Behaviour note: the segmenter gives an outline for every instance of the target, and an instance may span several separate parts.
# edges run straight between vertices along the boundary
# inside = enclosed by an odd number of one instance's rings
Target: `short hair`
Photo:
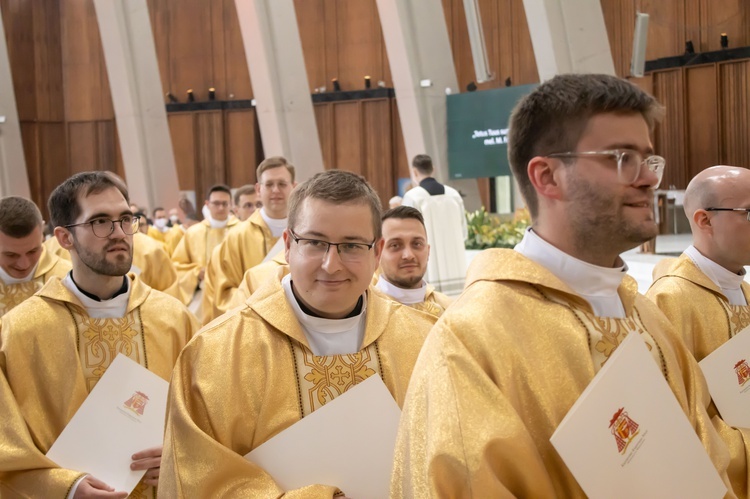
[[[30,235],[34,229],[43,225],[43,220],[42,215],[36,204],[29,200],[18,196],[11,196],[0,199],[0,232],[13,238],[22,238]]]
[[[240,201],[240,197],[244,195],[252,195],[256,193],[255,186],[250,184],[242,186],[235,191],[234,198],[234,204],[239,206]]]
[[[419,154],[414,157],[412,161],[412,166],[418,170],[422,174],[429,174],[433,173],[434,169],[431,157],[425,154]]]
[[[384,212],[381,218],[382,222],[390,218],[399,219],[414,219],[419,221],[424,226],[424,219],[422,213],[418,209],[408,206],[402,205],[391,209]]]
[[[91,171],[76,174],[70,177],[54,189],[48,200],[48,208],[53,227],[71,225],[81,215],[81,208],[78,202],[79,197],[86,197],[92,194],[97,194],[111,188],[116,188],[123,196],[126,203],[130,204],[127,187],[124,181],[114,173],[107,171]]]
[[[531,158],[562,152],[574,151],[588,122],[593,116],[604,113],[641,114],[652,131],[656,123],[663,116],[664,110],[655,98],[628,81],[614,76],[599,74],[565,74],[556,76],[540,85],[518,103],[511,114],[509,126],[508,155],[511,168],[532,217],[536,218],[538,207],[536,192],[528,177],[527,168]]]
[[[275,168],[284,167],[290,172],[292,183],[295,179],[295,167],[287,161],[287,159],[281,156],[273,156],[265,159],[260,163],[256,170],[256,180],[259,184],[262,174],[266,171]]]
[[[162,207],[156,207],[155,209],[154,207],[152,214],[155,219],[156,217],[156,212],[161,210],[164,211],[166,210]]]
[[[382,235],[381,210],[381,202],[378,195],[363,176],[350,172],[341,170],[329,170],[317,174],[295,188],[290,195],[289,202],[288,227],[294,229],[298,219],[300,211],[305,200],[309,198],[322,200],[335,204],[363,204],[369,206],[372,216],[375,240],[379,240]]]
[[[223,184],[215,184],[208,189],[206,196],[206,200],[210,199],[211,194],[215,192],[223,192],[229,195],[231,200],[231,191],[229,187]]]

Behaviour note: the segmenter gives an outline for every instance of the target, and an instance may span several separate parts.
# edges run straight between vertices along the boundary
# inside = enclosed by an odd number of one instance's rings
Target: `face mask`
[[[179,222],[179,218],[178,215],[171,215],[169,218],[172,223],[175,224]]]
[[[166,217],[162,217],[154,220],[154,224],[158,229],[162,230],[166,228],[167,226],[167,221],[168,221]]]

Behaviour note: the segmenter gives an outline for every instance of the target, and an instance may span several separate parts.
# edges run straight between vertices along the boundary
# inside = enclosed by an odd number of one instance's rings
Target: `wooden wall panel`
[[[329,103],[319,103],[314,105],[314,111],[320,140],[324,166],[327,169],[334,168],[334,146],[335,148],[333,129],[334,131],[333,120],[333,105]]]
[[[363,101],[361,104],[364,146],[363,144],[363,168],[362,173],[377,192],[384,203],[383,206],[387,208],[387,202],[396,190],[396,184],[394,176],[393,159],[393,137],[389,132],[392,123],[391,104],[391,99],[375,99]]]
[[[225,124],[226,178],[227,184],[234,188],[247,184],[252,184],[256,183],[255,171],[257,166],[263,158],[259,132],[255,110],[231,111],[227,112],[225,116]]]
[[[2,0],[0,4],[3,14],[3,24],[6,36],[10,66],[13,70],[12,75],[14,90],[20,121],[31,120],[36,118],[37,99],[34,48],[34,19],[31,2],[22,0]]]
[[[661,187],[666,188],[673,186],[680,188],[685,188],[689,180],[686,167],[685,138],[686,123],[683,73],[681,69],[656,73],[653,77],[654,95],[666,108],[665,120],[656,127],[655,136],[655,149],[667,159],[667,165]]]
[[[361,111],[359,101],[337,102],[333,104],[334,154],[332,167],[357,173],[364,174],[362,166],[363,155],[362,144],[363,135]]]
[[[107,119],[113,119],[114,115],[100,35],[93,0],[70,0],[61,3],[60,10],[63,81],[63,87],[66,121],[91,121]]]
[[[196,162],[193,119],[193,113],[172,113],[168,115],[169,127],[177,171],[180,190],[196,190]]]
[[[328,33],[326,29],[326,19],[325,0],[294,0],[295,9],[307,72],[308,81],[311,91],[322,86],[330,86],[326,65],[326,58],[327,54],[326,45],[327,38],[336,33]]]
[[[701,17],[699,21],[700,29],[700,51],[712,51],[721,49],[720,41],[722,33],[727,33],[730,47],[741,47],[750,45],[750,30],[747,25],[750,21],[750,3],[746,0],[691,0],[699,4]]]
[[[398,112],[398,107],[396,99],[392,99],[391,105],[393,120],[393,127],[392,140],[394,145],[392,162],[393,160],[394,181],[397,182],[401,178],[409,178],[410,174],[409,165],[410,167],[410,160],[407,156],[403,134],[400,119]],[[397,186],[395,186],[394,195],[397,195]]]
[[[719,64],[719,103],[721,119],[720,128],[721,143],[720,148],[721,152],[720,163],[750,168],[750,105],[750,59],[739,62]]]
[[[169,4],[169,22],[170,28],[168,33],[170,90],[182,101],[186,101],[186,90],[193,89],[196,100],[207,100],[208,89],[213,84],[215,71],[212,47],[213,40],[212,27],[212,6],[214,2],[207,2],[203,0],[160,0]]]
[[[215,84],[217,99],[221,100],[242,99],[251,99],[253,95],[247,61],[234,0],[223,0],[223,29],[221,33],[224,38],[223,45],[225,54],[223,72],[223,78],[218,78]]]
[[[39,160],[37,123],[21,122],[20,125],[25,158],[31,196],[32,200],[39,206],[43,213],[47,213],[44,207],[47,201],[43,197],[42,179],[43,173],[40,167]]]
[[[171,28],[169,9],[169,2],[162,0],[147,0],[150,20],[154,40],[162,87],[162,93],[166,95],[166,93],[171,91],[170,66],[169,32]]]
[[[66,130],[66,124],[48,122],[38,124],[37,132],[38,156],[39,169],[43,173],[41,177],[41,198],[45,203],[54,188],[70,176],[71,172],[68,162]]]
[[[75,122],[68,125],[68,148],[70,171],[74,173],[93,170],[99,170],[98,165],[98,151],[96,146],[98,141],[97,122]]]
[[[369,74],[374,82],[384,79],[384,67],[386,63],[384,44],[377,7],[374,0],[361,1],[337,0],[336,4],[338,44],[338,68],[339,74],[330,77],[337,77],[343,90],[352,90],[364,88],[364,77]]]
[[[219,111],[194,113],[195,154],[196,160],[195,168],[196,188],[196,199],[200,200],[211,186],[215,184],[222,184],[226,182],[226,173],[224,167],[224,137],[223,114]]]
[[[691,178],[707,167],[719,164],[719,145],[717,67],[712,65],[698,67],[686,68],[685,73],[686,131],[686,158],[687,179]]]

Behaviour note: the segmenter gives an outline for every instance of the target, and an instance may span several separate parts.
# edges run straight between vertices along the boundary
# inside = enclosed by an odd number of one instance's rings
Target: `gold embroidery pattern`
[[[729,322],[729,338],[733,337],[749,325],[750,325],[750,306],[731,305],[726,301],[720,298],[718,300],[724,308]]]
[[[543,293],[546,298],[554,302],[567,307],[571,310],[586,330],[588,335],[590,353],[594,364],[594,369],[597,373],[629,333],[636,332],[640,334],[658,365],[662,366],[662,370],[666,373],[660,350],[653,337],[649,334],[636,310],[632,315],[624,318],[598,317],[573,304],[556,297]]]
[[[435,302],[427,301],[408,305],[411,306],[410,307],[432,315],[436,317],[440,317],[443,313],[445,311],[444,308]]]
[[[119,352],[147,368],[145,346],[140,316],[137,309],[121,318],[96,319],[80,313],[76,308],[71,311],[76,324],[79,354],[87,387],[90,392]]]
[[[42,278],[38,278],[28,282],[6,285],[0,283],[0,318],[2,316],[27,299],[36,293],[43,286]]]
[[[303,417],[308,415],[345,392],[352,387],[375,374],[383,376],[375,342],[356,354],[325,356],[315,356],[308,349],[293,341],[292,345]]]

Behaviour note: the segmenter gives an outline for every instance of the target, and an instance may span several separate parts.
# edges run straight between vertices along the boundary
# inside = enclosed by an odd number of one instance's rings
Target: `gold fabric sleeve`
[[[312,374],[296,370],[295,347],[310,350],[277,279],[258,290],[244,307],[232,311],[202,330],[183,351],[174,372],[170,389],[164,450],[159,491],[167,497],[217,497],[229,494],[239,497],[280,497],[284,492],[263,469],[244,459],[244,455],[302,418],[300,378]],[[402,404],[412,369],[424,338],[435,319],[369,293],[364,348],[374,346],[384,381],[398,403]],[[287,493],[283,497],[332,497],[337,491],[336,484],[318,484]],[[315,364],[325,363],[326,358],[318,357]]]
[[[164,248],[163,244],[137,231],[133,236],[133,265],[140,269],[139,277],[142,282],[154,289],[166,292],[174,286],[177,280],[177,274],[167,252]],[[173,291],[167,293],[176,297],[175,292]]]

